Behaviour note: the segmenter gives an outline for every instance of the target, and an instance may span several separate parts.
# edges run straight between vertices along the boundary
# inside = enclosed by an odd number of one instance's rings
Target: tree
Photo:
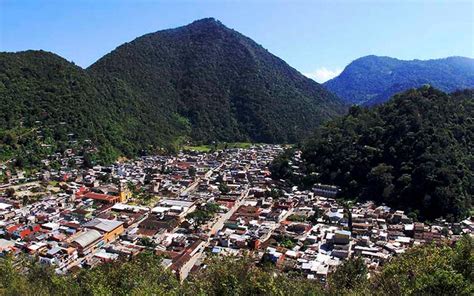
[[[76,162],[75,159],[72,158],[68,160],[68,167],[73,168],[76,166]]]
[[[148,248],[154,248],[156,247],[156,243],[151,239],[148,237],[143,237],[141,238],[140,239],[140,244]]]
[[[453,267],[455,270],[463,275],[465,279],[474,279],[474,238],[468,235],[464,235],[456,244],[454,249],[455,253],[453,260]]]
[[[337,269],[329,278],[329,284],[332,290],[349,291],[353,291],[365,288],[368,283],[368,277],[367,279],[368,271],[365,263],[362,258],[356,258],[354,259],[350,259],[346,261],[340,266]]]
[[[196,175],[197,171],[195,167],[194,166],[190,166],[188,170],[188,173],[190,177],[194,178]]]
[[[7,188],[5,191],[6,196],[10,198],[14,197],[15,195],[15,189],[13,188]]]
[[[367,269],[363,260],[359,258],[347,260],[330,275],[326,289],[318,281],[310,280],[298,273],[283,273],[272,265],[261,268],[257,263],[255,258],[246,253],[241,256],[207,256],[204,262],[205,267],[191,274],[184,282],[180,283],[172,272],[163,268],[160,257],[151,252],[145,251],[131,258],[121,257],[115,261],[105,263],[91,269],[83,269],[76,274],[57,275],[53,268],[37,264],[22,256],[14,257],[8,254],[0,260],[0,290],[2,295],[164,295],[297,295],[394,295],[472,295],[474,288],[472,282],[473,260],[474,254],[472,237],[465,236],[452,248],[447,245],[429,245],[416,247],[394,258],[381,267],[378,273],[372,274],[371,278],[367,279]],[[142,242],[149,244],[146,239]]]
[[[388,265],[384,266],[382,272],[373,279],[372,290],[377,291],[386,295],[471,295],[474,291],[474,286],[472,283],[472,274],[474,258],[474,251],[472,242],[472,238],[464,237],[454,248],[444,245],[439,246],[431,245],[409,249],[406,253],[392,260]]]
[[[207,203],[203,206],[201,206],[196,210],[187,215],[186,218],[189,219],[193,220],[194,227],[198,227],[204,224],[214,217],[215,215],[220,209],[219,205],[215,203]]]
[[[351,210],[352,206],[350,202],[348,201],[342,201],[342,205],[346,216],[347,216],[348,221],[348,225],[349,231],[353,232],[352,231],[352,212]]]
[[[474,176],[471,169],[472,149],[474,123],[471,119],[474,108],[472,99],[473,91],[446,94],[429,87],[424,87],[399,94],[383,105],[372,108],[353,108],[347,115],[333,120],[318,128],[310,138],[303,144],[302,162],[299,167],[306,177],[297,179],[291,171],[291,156],[282,155],[274,160],[272,172],[277,179],[283,177],[299,186],[314,182],[337,185],[341,190],[340,196],[348,199],[371,200],[416,213],[419,221],[443,217],[450,221],[458,221],[468,216],[474,194],[472,183]]]
[[[302,222],[306,221],[306,217],[302,215],[293,214],[291,215],[287,218],[288,221],[297,222]]]
[[[230,191],[230,189],[226,183],[220,183],[219,185],[219,189],[222,194],[228,194]]]
[[[87,169],[91,168],[93,167],[93,163],[91,155],[88,153],[84,153],[83,158],[83,167]]]
[[[382,163],[371,169],[367,177],[368,185],[364,194],[366,199],[377,200],[383,200],[388,198],[391,194],[393,190],[394,186],[392,182],[394,178],[392,174],[393,167],[388,165],[384,163]]]
[[[191,275],[190,279],[184,283],[184,294],[187,295],[281,295],[322,295],[322,287],[317,281],[311,281],[299,276],[289,276],[269,267],[265,269],[260,268],[255,265],[255,259],[248,255],[238,258],[230,256],[224,257],[212,257],[207,260],[206,264],[207,268],[198,273]]]
[[[279,245],[285,248],[290,249],[291,249],[296,246],[296,243],[290,238],[286,236],[283,236],[279,242]]]

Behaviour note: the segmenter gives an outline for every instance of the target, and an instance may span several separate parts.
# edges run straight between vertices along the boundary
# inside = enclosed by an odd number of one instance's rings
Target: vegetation
[[[352,291],[357,291],[366,290],[368,283],[368,270],[363,259],[361,258],[354,259],[350,259],[344,262],[329,278],[329,284],[333,292],[338,291],[334,294],[348,294]]]
[[[472,206],[472,197],[474,193],[473,153],[474,110],[473,91],[459,92],[449,95],[429,87],[417,89],[396,96],[389,102],[373,109],[352,107],[348,115],[330,122],[317,130],[315,134],[304,144],[303,155],[306,174],[314,181],[340,186],[342,190],[341,197],[350,199],[355,197],[362,200],[371,200],[407,210],[420,219],[433,219],[441,216],[455,221],[467,216]],[[279,159],[271,169],[277,173],[278,178],[288,174],[288,166],[284,159]]]
[[[152,248],[151,249],[155,248],[157,244],[150,238],[148,237],[144,237],[140,238],[140,244],[148,248]]]
[[[198,209],[193,212],[192,212],[185,217],[188,219],[192,219],[195,226],[199,226],[204,224],[214,217],[216,213],[218,213],[220,209],[220,207],[218,204],[209,202],[204,205],[205,206],[200,206]]]
[[[121,81],[135,93],[145,104],[166,114],[178,114],[181,119],[189,123],[192,131],[190,135],[194,141],[207,144],[213,141],[240,142],[290,143],[300,139],[323,121],[342,113],[345,109],[338,99],[317,83],[307,78],[250,39],[212,19],[203,19],[183,27],[148,34],[122,45],[96,62],[87,70],[92,76]]]
[[[395,94],[413,88],[417,88],[427,84],[446,92],[452,92],[459,89],[474,88],[474,59],[462,57],[451,57],[442,59],[428,60],[424,61],[418,60],[407,61],[386,57],[372,56],[361,57],[349,64],[339,76],[325,83],[324,86],[331,91],[350,104],[364,104],[369,106],[382,103],[386,101]]]
[[[149,253],[143,253],[130,260],[124,258],[115,262],[106,263],[92,269],[82,270],[75,274],[57,275],[52,269],[29,263],[26,261],[14,263],[11,257],[0,259],[0,294],[5,295],[395,295],[471,295],[474,291],[473,275],[474,259],[474,243],[471,237],[465,236],[452,248],[445,245],[416,247],[397,257],[382,267],[380,272],[367,277],[367,269],[360,258],[347,261],[330,276],[326,287],[314,280],[309,280],[297,273],[283,273],[267,265],[262,268],[255,265],[255,261],[248,256],[242,258],[226,257],[210,257],[206,262],[206,267],[195,273],[181,284],[169,270],[164,270],[159,257]]]
[[[287,220],[289,221],[296,222],[305,222],[307,219],[307,217],[303,215],[294,214],[290,214],[292,215],[288,216]]]
[[[444,246],[439,247],[431,246],[414,248],[398,258],[395,259],[383,269],[381,274],[375,278],[372,284],[376,290],[383,291],[388,295],[472,295],[474,291],[474,247],[472,237],[465,236],[456,244],[455,248]]]
[[[222,195],[223,194],[227,194],[231,191],[229,187],[226,183],[220,183],[218,187],[218,188]]]
[[[201,152],[210,152],[220,150],[230,149],[237,148],[247,149],[251,147],[253,143],[245,142],[236,142],[232,143],[220,142],[218,143],[203,145],[192,146],[188,145],[183,146],[183,150],[187,150]]]
[[[288,249],[293,249],[296,245],[296,244],[293,239],[287,236],[283,236],[279,238],[278,243],[281,246]]]
[[[88,69],[82,69],[54,54],[42,51],[30,51],[14,53],[0,53],[0,158],[0,162],[12,161],[12,165],[23,167],[39,167],[42,156],[55,152],[62,152],[74,142],[80,148],[86,139],[99,150],[88,156],[88,164],[113,162],[120,156],[132,157],[148,152],[175,151],[186,142],[191,141],[199,146],[186,148],[207,151],[218,145],[204,146],[214,141],[227,142],[293,142],[300,139],[320,123],[345,111],[344,104],[320,85],[304,76],[248,38],[211,19],[205,19],[180,28],[148,34],[121,46],[98,61]],[[234,147],[248,146],[242,143]]]
[[[93,78],[80,68],[51,53],[40,51],[28,51],[16,53],[0,53],[0,128],[0,161],[15,159],[15,165],[22,167],[41,167],[40,158],[53,152],[61,152],[70,147],[74,148],[75,141],[79,141],[77,148],[87,147],[85,140],[90,140],[92,145],[100,148],[99,152],[88,156],[89,164],[94,161],[107,162],[116,160],[119,155],[135,156],[147,149],[159,149],[163,147],[169,150],[176,149],[173,145],[177,136],[187,132],[188,126],[167,120],[163,111],[144,104],[123,83],[113,80],[102,80]]]

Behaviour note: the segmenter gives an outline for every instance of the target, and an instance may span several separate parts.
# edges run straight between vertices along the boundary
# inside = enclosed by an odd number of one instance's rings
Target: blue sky
[[[0,51],[17,51],[29,49],[41,49],[54,52],[84,68],[119,45],[146,33],[187,24],[194,20],[206,17],[215,17],[228,26],[250,37],[300,71],[320,82],[335,75],[354,59],[371,54],[390,56],[402,59],[429,59],[456,55],[474,57],[474,0],[458,1],[387,1],[383,0],[373,1],[346,0],[320,1],[267,1],[263,0],[245,1],[204,1],[169,0],[165,1],[141,0],[130,1],[108,0],[36,0],[32,1],[12,0],[0,0]]]

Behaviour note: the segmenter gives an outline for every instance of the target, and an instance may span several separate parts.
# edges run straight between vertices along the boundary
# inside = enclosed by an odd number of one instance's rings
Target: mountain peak
[[[190,24],[188,25],[198,25],[202,24],[211,25],[216,25],[223,26],[223,24],[218,20],[212,17],[206,17],[208,18],[204,18],[197,20],[194,21]]]
[[[193,140],[205,142],[217,140],[224,141],[249,140],[260,142],[294,142],[298,140],[323,121],[342,113],[346,109],[339,99],[315,82],[310,80],[249,38],[232,29],[230,29],[214,18],[205,18],[179,28],[160,31],[140,37],[103,57],[89,68],[90,73],[108,77],[112,80],[120,79],[152,105],[157,106],[162,113],[173,114],[172,120],[178,117],[189,123]],[[286,115],[283,120],[281,114]]]
[[[393,60],[399,60],[397,59],[392,57],[384,56],[372,55],[368,55],[366,56],[360,57],[353,61],[354,64],[354,62],[363,61],[376,61]]]
[[[226,31],[231,30],[221,22],[215,18],[209,17],[210,18],[205,18],[194,21],[191,23],[181,28],[187,29],[193,31],[207,31],[211,32]]]

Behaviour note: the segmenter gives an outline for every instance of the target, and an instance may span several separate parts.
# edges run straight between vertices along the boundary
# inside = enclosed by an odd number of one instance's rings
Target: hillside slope
[[[462,57],[452,57],[422,61],[418,60],[405,61],[387,57],[371,56],[367,56],[358,59],[349,64],[339,76],[324,83],[325,87],[350,104],[376,105],[385,102],[396,93],[427,84],[446,92],[452,92],[456,90],[474,87],[474,59]]]
[[[92,77],[82,69],[54,54],[43,51],[28,51],[16,53],[0,53],[0,160],[19,156],[30,159],[29,164],[37,164],[31,158],[36,159],[42,155],[45,147],[58,148],[58,144],[78,140],[89,140],[103,148],[104,155],[108,153],[111,160],[119,154],[133,156],[149,145],[165,145],[186,130],[186,126],[180,126],[142,102],[122,83],[118,81],[97,79]]]
[[[68,146],[72,142],[89,140],[101,150],[101,159],[111,161],[119,155],[133,156],[146,151],[173,150],[185,141],[202,142],[223,141],[294,142],[302,138],[322,122],[344,112],[346,108],[341,101],[318,84],[304,76],[248,38],[212,19],[203,19],[186,26],[145,35],[121,46],[85,70],[52,53],[41,51],[30,51],[14,53],[0,53],[0,161],[19,158],[21,164],[37,165],[40,157]]]
[[[424,87],[397,95],[386,103],[372,109],[363,108],[356,106],[351,108],[348,115],[335,120],[318,129],[306,144],[303,153],[309,175],[313,172],[320,173],[318,181],[340,186],[343,190],[342,196],[346,198],[358,198],[364,200],[372,200],[405,209],[423,219],[433,219],[441,216],[459,219],[467,216],[472,206],[474,167],[474,124],[473,120],[474,108],[473,91],[464,91],[449,95],[429,87]]]
[[[325,120],[341,114],[344,108],[340,101],[320,85],[304,76],[278,58],[250,39],[212,19],[203,19],[183,27],[147,34],[121,46],[102,58],[90,67],[87,71],[97,77],[107,77],[124,81],[139,97],[167,113],[176,113],[190,121],[192,128],[191,136],[194,140],[207,142],[217,140],[234,141],[281,142],[293,142],[301,138]]]

